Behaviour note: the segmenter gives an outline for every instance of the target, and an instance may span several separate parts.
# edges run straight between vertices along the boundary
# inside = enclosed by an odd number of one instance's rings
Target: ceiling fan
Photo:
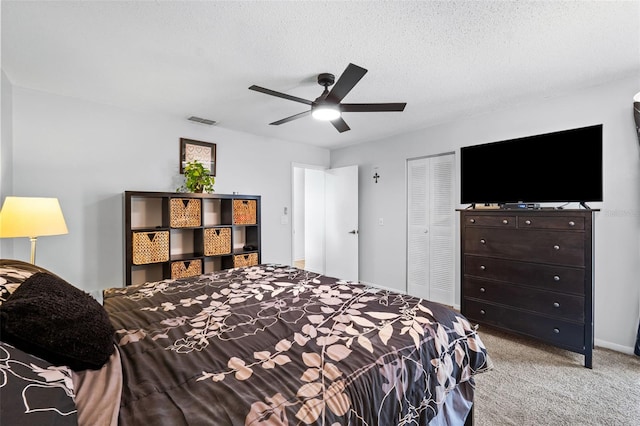
[[[328,73],[318,74],[318,84],[325,87],[323,93],[313,101],[290,95],[254,85],[250,86],[249,89],[285,99],[305,104],[311,106],[309,110],[302,112],[271,123],[269,125],[279,125],[310,115],[319,120],[331,121],[334,127],[341,133],[351,129],[341,116],[341,112],[374,112],[403,111],[407,103],[341,103],[342,99],[346,96],[367,72],[366,69],[350,63],[336,82],[335,75]],[[333,84],[332,90],[327,88]]]

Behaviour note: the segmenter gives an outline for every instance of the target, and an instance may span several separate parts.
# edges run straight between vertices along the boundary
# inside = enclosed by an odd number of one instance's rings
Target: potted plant
[[[181,192],[192,192],[196,193],[209,192],[214,192],[215,177],[210,175],[210,171],[201,162],[195,161],[190,161],[185,165],[184,169],[185,183],[177,190]]]

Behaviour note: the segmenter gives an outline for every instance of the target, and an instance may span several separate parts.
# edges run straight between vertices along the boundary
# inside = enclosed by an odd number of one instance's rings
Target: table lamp
[[[29,237],[31,242],[31,263],[35,265],[36,247],[36,241],[39,236],[43,236],[67,234],[68,230],[57,198],[25,197],[17,197],[7,196],[0,212],[0,238]]]

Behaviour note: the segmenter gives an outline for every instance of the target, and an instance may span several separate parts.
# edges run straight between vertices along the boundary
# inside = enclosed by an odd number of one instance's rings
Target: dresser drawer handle
[[[560,281],[560,277],[558,275],[554,275],[553,278],[553,280],[557,282],[558,281]]]
[[[485,293],[486,291],[487,290],[483,287],[482,287],[478,290],[482,293]]]
[[[476,221],[476,220],[472,218],[468,220],[471,222],[469,223],[475,223]]]
[[[553,305],[554,308],[559,308],[560,306],[561,305],[557,302],[554,302]]]
[[[554,328],[553,331],[555,334],[559,334],[560,333],[560,329],[558,328]]]
[[[575,226],[575,222],[573,221],[569,221],[569,223],[568,223],[570,227],[574,227]]]
[[[555,250],[559,250],[560,248],[560,246],[558,245],[554,245],[553,248]]]
[[[481,309],[480,312],[481,315],[485,315],[485,313],[486,313],[484,309]]]
[[[486,240],[484,239],[480,239],[480,243],[482,244],[486,244]]]
[[[484,265],[480,265],[480,269],[483,271],[486,270],[486,266]]]
[[[503,219],[502,222],[502,223],[506,225],[507,224],[509,223],[507,219]]]
[[[531,225],[531,220],[526,220],[525,223],[527,225]]]

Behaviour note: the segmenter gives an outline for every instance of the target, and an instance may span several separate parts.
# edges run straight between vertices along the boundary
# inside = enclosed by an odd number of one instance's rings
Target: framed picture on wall
[[[216,144],[189,139],[184,138],[180,138],[180,173],[184,174],[184,168],[188,162],[197,161],[203,164],[210,171],[209,175],[216,176]]]

